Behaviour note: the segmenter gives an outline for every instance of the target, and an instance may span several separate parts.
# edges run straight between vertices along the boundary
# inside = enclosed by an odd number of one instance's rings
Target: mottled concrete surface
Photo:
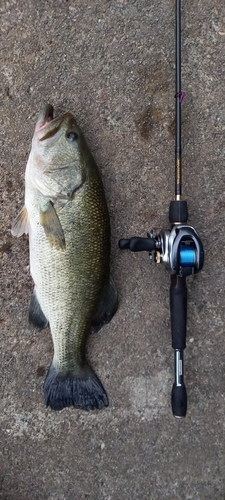
[[[1,0],[1,185],[1,283],[0,300],[1,307],[0,498],[6,500],[225,500],[224,373],[225,338],[224,333],[225,240],[224,235],[225,187],[225,109],[224,92],[225,70],[225,8],[223,0],[188,0],[183,3],[183,89],[188,93],[183,104],[183,177],[184,193],[189,205],[190,221],[201,234],[206,254],[204,270],[194,278],[189,278],[188,329],[187,348],[185,352],[185,374],[188,393],[188,413],[186,419],[178,421],[171,416],[170,393],[173,380],[173,352],[171,347],[168,294],[170,279],[163,267],[150,266],[147,254],[121,253],[116,245],[121,236],[144,235],[151,227],[157,231],[168,224],[168,206],[173,193],[174,155],[174,1],[130,0],[68,0]],[[110,399],[109,408],[99,412],[86,413],[69,408],[57,414],[44,408],[42,387],[45,373],[52,356],[52,344],[49,330],[32,332],[28,327],[27,314],[32,285],[28,267],[29,262],[27,238],[14,239],[10,233],[10,223],[22,206],[24,193],[24,172],[34,127],[41,104],[51,102],[57,112],[72,110],[82,127],[102,173],[111,215],[112,235],[112,267],[120,297],[119,309],[112,323],[90,338],[88,349],[90,359],[106,388]]]

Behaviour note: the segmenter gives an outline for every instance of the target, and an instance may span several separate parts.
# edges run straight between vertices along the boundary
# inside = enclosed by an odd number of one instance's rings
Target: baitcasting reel
[[[187,205],[185,201],[172,201],[170,205],[170,222],[173,224],[171,230],[161,230],[157,236],[154,236],[153,231],[151,231],[147,238],[135,237],[128,239],[121,239],[119,242],[120,249],[128,249],[134,252],[145,251],[149,251],[150,260],[155,262],[158,264],[163,262],[168,272],[172,275],[176,274],[183,277],[195,274],[202,269],[204,257],[203,245],[198,234],[194,228],[186,223],[177,222],[177,220],[173,222],[174,216],[177,218],[176,204],[181,205],[186,208],[185,212],[187,213]]]

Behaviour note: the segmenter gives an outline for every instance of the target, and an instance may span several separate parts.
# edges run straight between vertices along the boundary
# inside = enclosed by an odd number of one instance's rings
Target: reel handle
[[[151,252],[152,251],[156,248],[156,243],[154,239],[149,237],[145,238],[139,237],[133,237],[129,239],[120,239],[119,242],[119,247],[121,250],[128,249],[132,251],[132,252],[147,251]]]
[[[173,415],[177,418],[181,418],[186,416],[187,406],[187,397],[186,388],[184,382],[184,375],[183,352],[186,346],[186,334],[187,312],[187,293],[186,280],[185,276],[180,276],[176,274],[171,276],[170,299],[171,328],[172,342],[172,346],[174,350],[174,371],[175,378],[171,395],[171,403]]]

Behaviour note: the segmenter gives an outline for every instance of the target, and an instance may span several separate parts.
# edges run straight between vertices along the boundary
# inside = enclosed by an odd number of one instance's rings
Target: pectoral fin
[[[113,279],[111,274],[109,280],[103,290],[101,299],[97,313],[92,322],[92,332],[97,332],[101,329],[103,325],[109,323],[114,315],[118,307],[118,296],[116,287]]]
[[[52,203],[48,202],[47,208],[43,210],[40,210],[40,223],[43,227],[47,238],[49,242],[51,247],[54,247],[59,250],[65,248],[65,239],[63,230],[60,221]]]
[[[12,224],[11,232],[13,236],[20,237],[23,233],[28,234],[29,230],[29,224],[28,213],[26,207],[24,206],[16,217],[13,223]]]

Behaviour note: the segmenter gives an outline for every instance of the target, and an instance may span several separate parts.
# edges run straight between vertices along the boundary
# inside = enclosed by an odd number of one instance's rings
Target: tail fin
[[[96,409],[100,409],[109,404],[107,395],[103,386],[97,376],[89,365],[87,363],[83,368],[76,372],[70,371],[65,372],[55,368],[53,364],[50,367],[44,383],[44,391],[46,406],[54,410],[61,410],[66,407],[73,406],[78,409],[82,409],[87,411]]]

